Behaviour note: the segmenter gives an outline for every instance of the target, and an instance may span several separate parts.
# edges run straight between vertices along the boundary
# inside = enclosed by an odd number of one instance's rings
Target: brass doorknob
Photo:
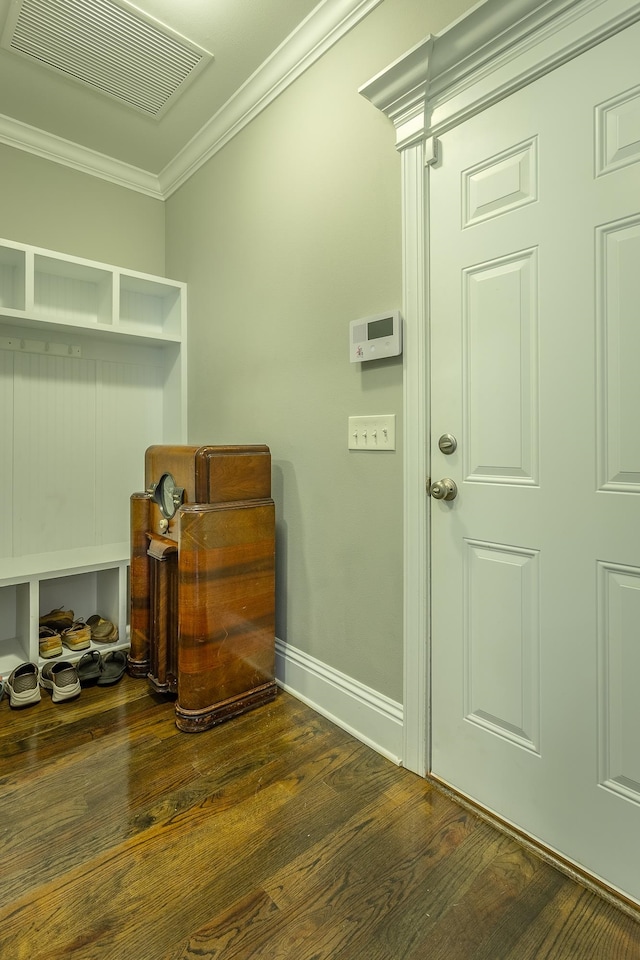
[[[451,478],[443,478],[443,479],[432,484],[429,491],[432,498],[439,500],[451,501],[457,497],[457,484]]]

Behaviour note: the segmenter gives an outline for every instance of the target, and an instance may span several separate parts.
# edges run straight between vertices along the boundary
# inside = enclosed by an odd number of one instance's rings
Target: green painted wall
[[[0,190],[0,237],[189,281],[189,440],[202,443],[265,442],[271,447],[278,526],[277,636],[392,699],[402,701],[402,359],[358,365],[348,363],[348,321],[401,305],[401,237],[400,164],[391,123],[357,92],[359,87],[429,33],[438,32],[472,6],[467,0],[386,0],[328,52],[165,203],[0,144],[0,178],[12,188]],[[351,415],[396,413],[398,433],[397,452],[377,455],[347,451],[347,417]]]
[[[102,262],[160,275],[165,273],[165,206],[163,202],[31,154],[0,144],[0,237]]]
[[[402,358],[359,365],[348,363],[348,323],[353,319],[401,306],[401,235],[400,164],[391,123],[358,93],[357,88],[431,32],[437,32],[472,5],[464,1],[386,0],[313,66],[167,201],[167,273],[189,282],[189,441],[199,443],[268,443],[272,451],[274,491],[278,516],[277,563],[277,635],[283,640],[395,700],[402,701]],[[347,451],[347,416],[396,413],[398,438],[396,453],[373,454]]]

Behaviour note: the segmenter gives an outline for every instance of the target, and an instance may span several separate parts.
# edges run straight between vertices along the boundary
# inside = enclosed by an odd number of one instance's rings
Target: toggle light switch
[[[395,414],[390,415],[370,416],[352,416],[348,418],[348,446],[349,450],[390,451],[395,450]]]

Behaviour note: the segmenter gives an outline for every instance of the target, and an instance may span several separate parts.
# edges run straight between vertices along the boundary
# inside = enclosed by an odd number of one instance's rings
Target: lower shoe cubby
[[[119,625],[120,621],[120,572],[117,568],[58,577],[39,580],[39,617],[55,609],[60,608],[73,611],[75,619],[87,620],[90,616],[97,613]]]
[[[23,582],[0,582],[0,676],[6,678],[16,666],[27,661],[44,664],[39,655],[39,617],[57,608],[73,611],[74,618],[86,620],[95,613],[117,625],[119,633],[118,641],[111,644],[92,643],[92,647],[103,651],[128,648],[128,561],[124,559],[91,568],[26,577]],[[72,651],[64,647],[60,659],[77,660],[86,650]]]
[[[31,584],[27,582],[7,585],[0,588],[0,675],[5,678],[10,674],[13,669],[21,663],[32,659],[32,649],[30,625],[30,610]]]

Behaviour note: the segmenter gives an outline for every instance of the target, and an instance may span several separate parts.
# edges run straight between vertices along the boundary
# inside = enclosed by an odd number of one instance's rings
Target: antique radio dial
[[[157,483],[153,483],[148,487],[154,501],[159,507],[164,517],[168,520],[172,518],[183,501],[184,493],[184,489],[177,486],[173,477],[170,473],[164,473]]]

